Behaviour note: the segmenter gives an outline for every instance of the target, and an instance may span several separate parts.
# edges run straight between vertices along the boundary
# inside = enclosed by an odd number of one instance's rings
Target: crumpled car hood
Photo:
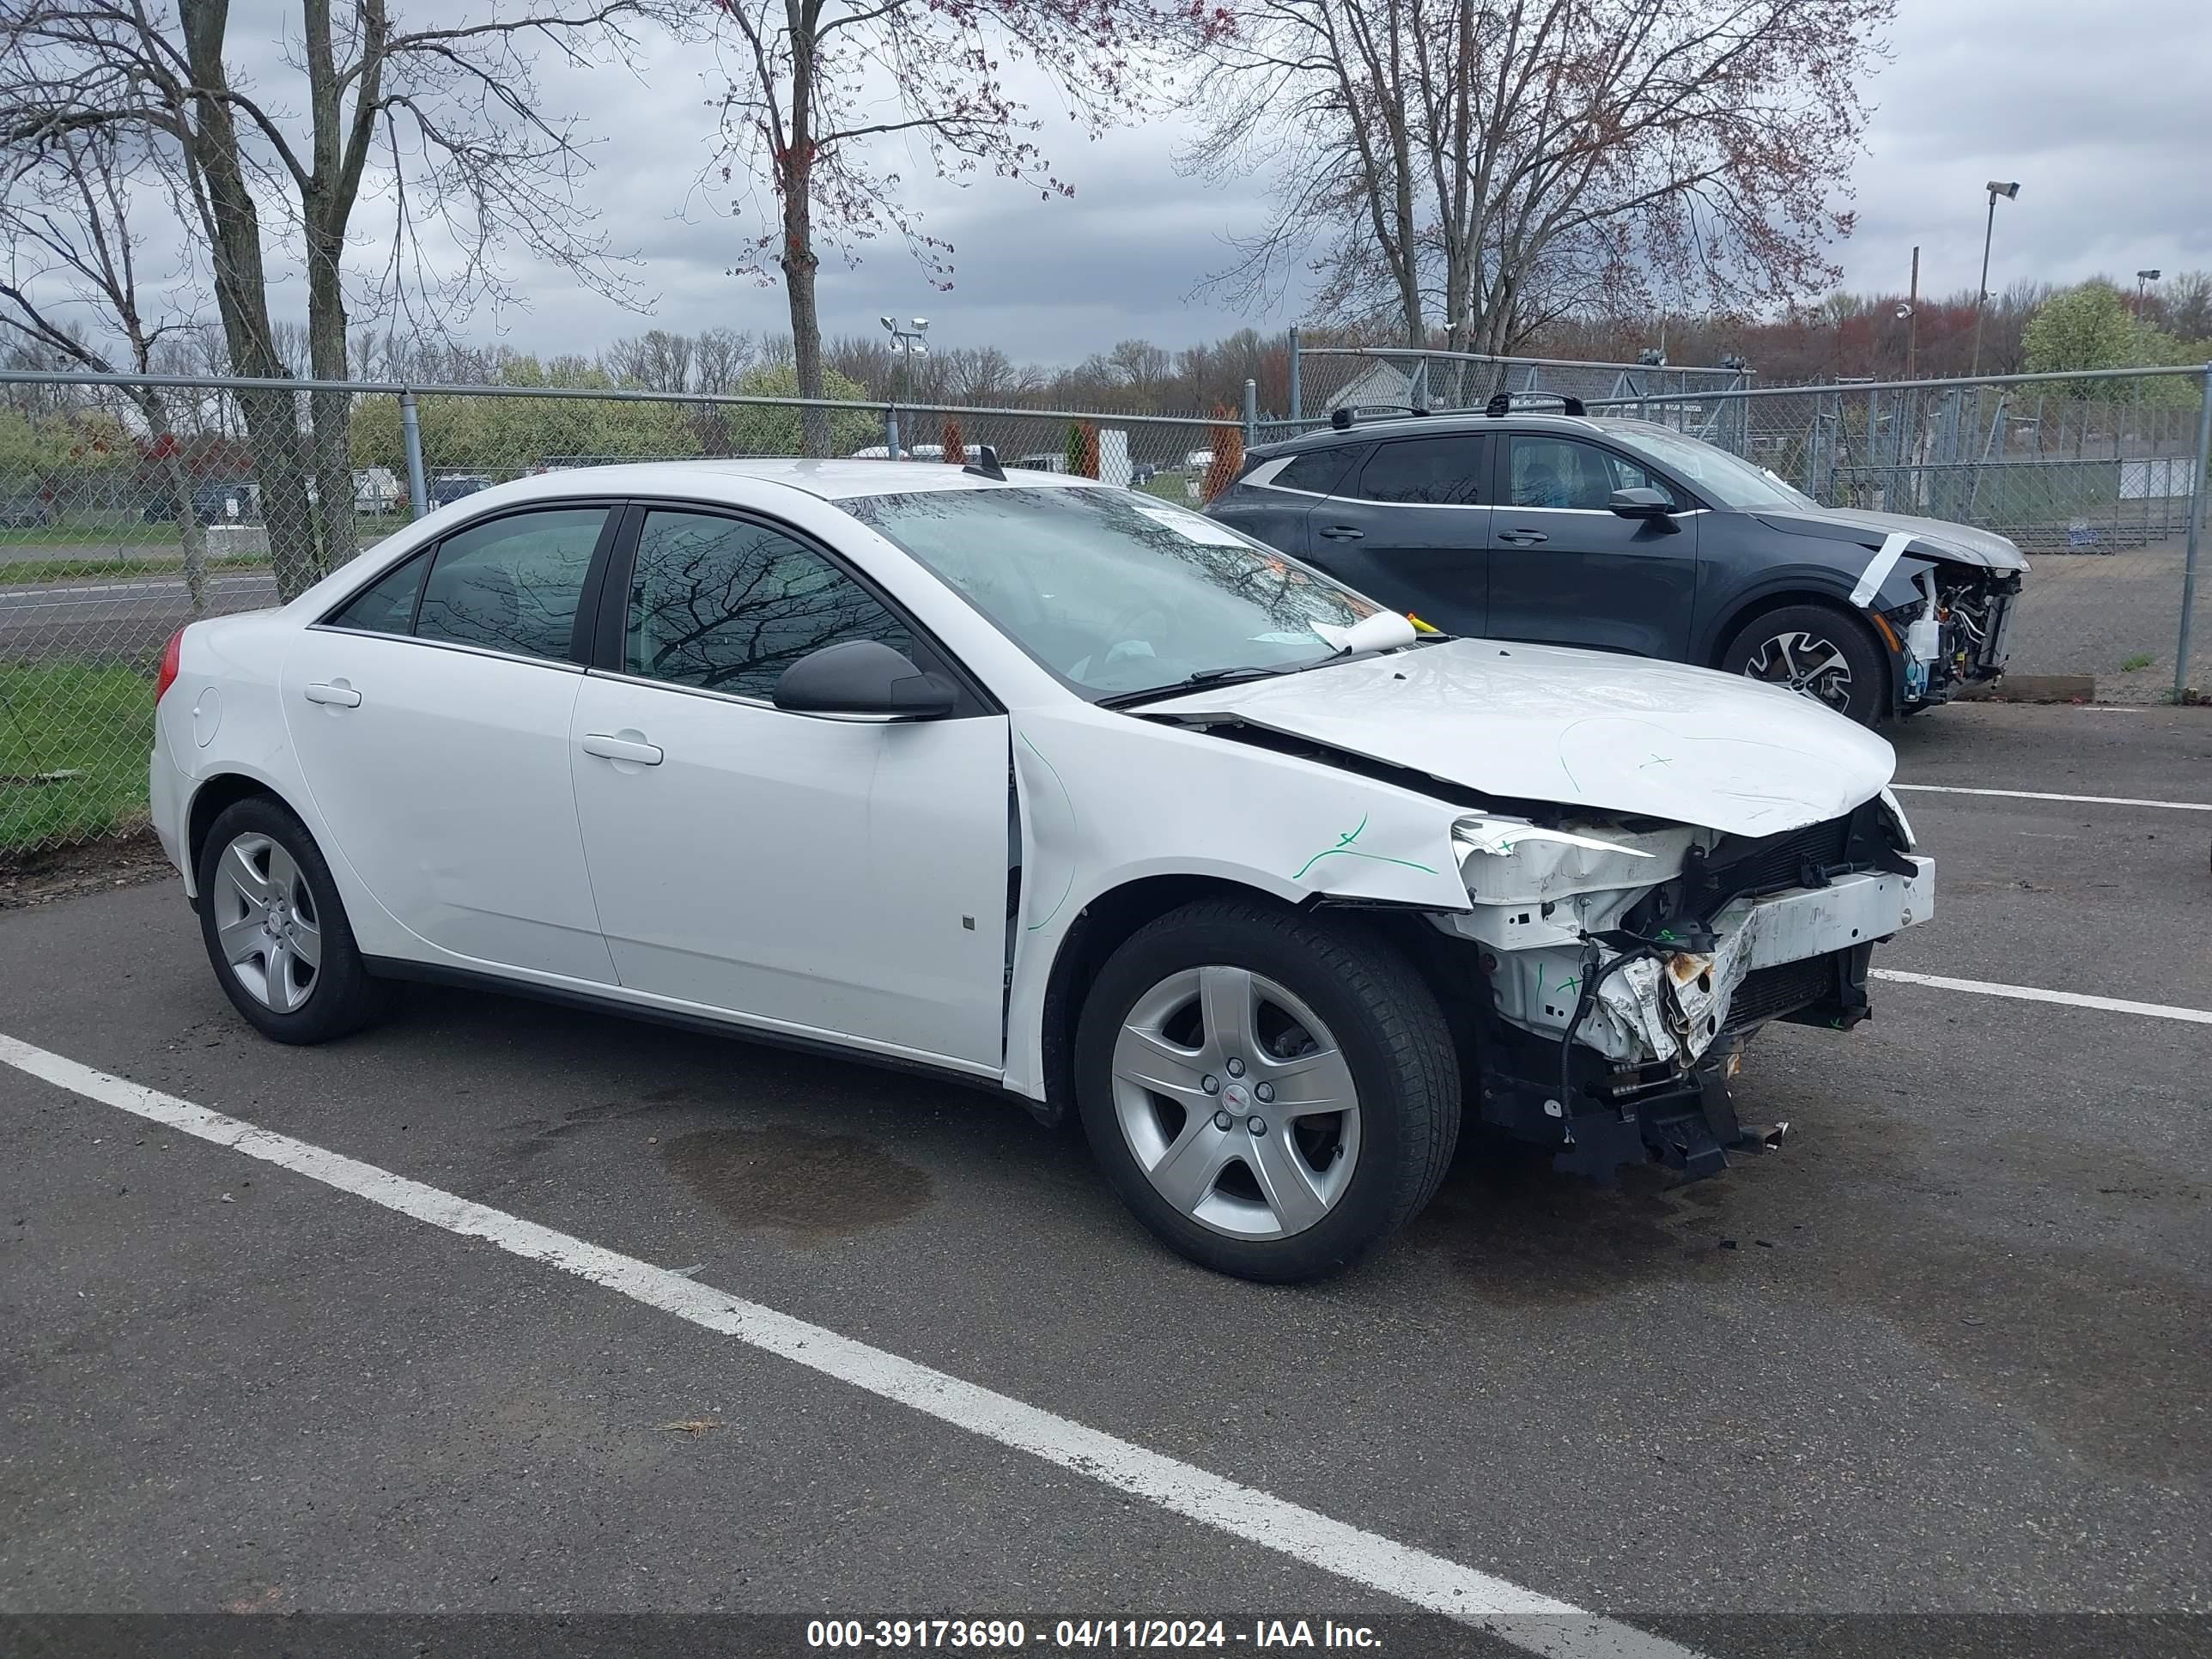
[[[1771,835],[1840,816],[1880,792],[1894,773],[1894,753],[1886,740],[1810,700],[1734,675],[1642,659],[1550,647],[1458,639],[1265,680],[1212,687],[1146,707],[1154,716],[1223,716],[1419,771],[1487,794],[1641,815],[1750,836]]]
[[[1796,513],[1760,512],[1758,518],[1770,526],[1784,532],[1854,541],[1873,547],[1892,533],[1902,532],[1914,538],[1907,550],[1999,571],[2027,570],[2028,562],[2012,541],[2000,534],[1956,523],[1887,512],[1826,507]]]

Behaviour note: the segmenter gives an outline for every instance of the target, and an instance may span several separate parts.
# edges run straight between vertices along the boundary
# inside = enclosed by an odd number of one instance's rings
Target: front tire
[[[354,939],[335,882],[310,833],[292,812],[267,797],[248,797],[226,808],[212,823],[203,845],[198,879],[204,943],[219,982],[234,1006],[262,1035],[286,1043],[318,1044],[350,1033],[381,1018],[392,1006],[392,988],[369,975]]]
[[[1730,640],[1716,666],[1797,691],[1869,727],[1879,724],[1888,704],[1888,672],[1884,652],[1869,628],[1854,617],[1823,605],[1799,605],[1779,607],[1753,617]]]
[[[1117,1193],[1156,1237],[1192,1261],[1228,1274],[1268,1282],[1302,1282],[1336,1271],[1404,1225],[1429,1200],[1449,1162],[1460,1124],[1460,1075],[1448,1025],[1428,986],[1399,951],[1366,928],[1232,899],[1195,902],[1153,921],[1121,945],[1092,982],[1079,1022],[1076,1055],[1078,1105],[1092,1150]]]

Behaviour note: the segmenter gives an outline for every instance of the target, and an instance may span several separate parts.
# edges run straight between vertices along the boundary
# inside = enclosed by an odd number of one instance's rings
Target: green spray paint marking
[[[1069,813],[1072,830],[1076,825],[1076,816],[1072,797],[1053,763],[1039,751],[1024,733],[1021,737],[1021,741],[1049,772],[1060,789]],[[1062,892],[1051,908],[1038,922],[1029,925],[1025,931],[1039,931],[1048,924],[1064,903],[1072,890],[1073,878],[1073,862],[1071,856],[1066,882]]]
[[[1415,861],[1368,853],[1353,845],[1367,826],[1368,817],[1364,815],[1352,831],[1340,834],[1337,844],[1316,853],[1290,878],[1294,881],[1301,880],[1316,863],[1328,856],[1341,854],[1413,868],[1431,875],[1438,873],[1433,867]]]

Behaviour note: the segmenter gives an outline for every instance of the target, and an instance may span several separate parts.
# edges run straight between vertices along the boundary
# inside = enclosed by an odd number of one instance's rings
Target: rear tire
[[[356,1031],[388,1013],[396,988],[370,975],[356,944],[335,882],[311,835],[294,813],[270,797],[254,796],[234,802],[217,816],[203,844],[197,878],[204,944],[219,982],[237,1010],[265,1036],[290,1044],[321,1043]]]
[[[1887,654],[1869,625],[1839,610],[1820,605],[1784,605],[1755,617],[1740,629],[1721,653],[1717,667],[1798,691],[1863,725],[1875,726],[1889,711],[1889,687]]]
[[[1447,1024],[1430,988],[1402,955],[1368,928],[1239,900],[1191,903],[1141,928],[1112,955],[1090,988],[1079,1022],[1075,1059],[1077,1101],[1088,1139],[1109,1182],[1140,1220],[1170,1248],[1215,1271],[1267,1282],[1300,1282],[1335,1272],[1407,1224],[1431,1198],[1450,1162],[1461,1121],[1458,1062]]]

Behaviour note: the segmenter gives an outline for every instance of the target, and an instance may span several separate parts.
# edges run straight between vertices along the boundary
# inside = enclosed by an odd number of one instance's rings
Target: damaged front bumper
[[[1873,945],[1934,915],[1934,860],[1893,851],[1884,869],[1805,870],[1802,884],[1719,899],[1697,916],[1649,933],[1620,926],[1651,890],[1588,892],[1522,904],[1484,904],[1448,920],[1447,929],[1480,945],[1480,969],[1494,1012],[1480,1057],[1483,1118],[1516,1137],[1555,1146],[1558,1165],[1605,1180],[1622,1164],[1656,1158],[1694,1175],[1718,1170],[1730,1146],[1754,1144],[1740,1132],[1727,1091],[1751,1034],[1774,1019],[1848,1030],[1868,1014],[1866,984]]]

